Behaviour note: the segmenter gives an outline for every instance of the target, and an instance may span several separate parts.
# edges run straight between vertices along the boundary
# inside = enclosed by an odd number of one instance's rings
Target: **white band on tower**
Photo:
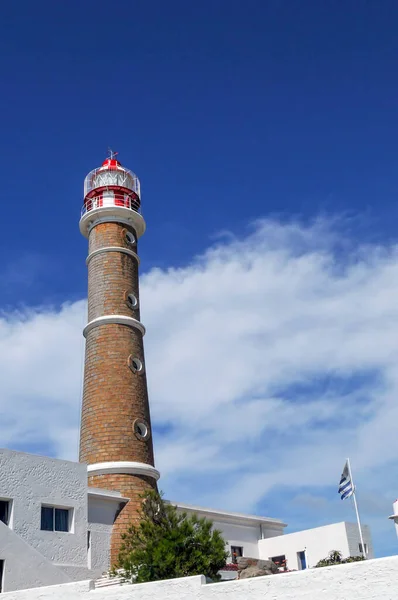
[[[129,249],[122,247],[116,246],[112,246],[110,247],[106,247],[100,248],[96,250],[89,254],[86,260],[86,264],[88,265],[91,259],[96,256],[102,253],[111,252],[120,252],[128,255],[134,257],[132,258],[136,259],[138,264],[140,263],[140,260],[137,254],[133,251]]]
[[[83,336],[86,337],[89,332],[96,327],[107,324],[118,324],[128,326],[137,329],[144,335],[146,330],[143,324],[135,318],[124,315],[105,315],[96,318],[91,321],[87,324],[83,330]]]
[[[104,462],[91,464],[87,466],[88,476],[111,474],[118,474],[141,475],[153,478],[157,481],[160,477],[160,473],[154,466],[143,463],[128,461],[119,461],[115,462]]]

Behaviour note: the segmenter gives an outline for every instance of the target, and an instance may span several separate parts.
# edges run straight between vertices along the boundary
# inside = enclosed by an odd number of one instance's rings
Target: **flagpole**
[[[349,471],[352,486],[353,490],[353,494],[352,494],[356,515],[359,532],[362,548],[362,554],[365,560],[366,558],[365,546],[364,544],[360,519],[357,503],[355,489],[354,481],[353,480],[350,462],[350,461],[347,457],[347,463]]]

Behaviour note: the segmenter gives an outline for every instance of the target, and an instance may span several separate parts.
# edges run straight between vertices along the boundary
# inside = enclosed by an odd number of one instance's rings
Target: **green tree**
[[[323,567],[332,565],[349,563],[364,560],[364,556],[359,556],[349,557],[345,559],[342,558],[342,552],[335,550],[330,551],[328,557],[319,561],[314,567]]]
[[[189,516],[185,513],[178,513],[176,507],[165,502],[160,494],[154,491],[149,491],[143,497],[140,523],[132,524],[123,536],[123,542],[116,565],[114,565],[113,572],[137,583],[182,577],[202,574],[216,581],[219,579],[218,572],[225,565],[228,554],[220,531],[213,529],[212,522],[204,518],[199,518],[195,515]]]

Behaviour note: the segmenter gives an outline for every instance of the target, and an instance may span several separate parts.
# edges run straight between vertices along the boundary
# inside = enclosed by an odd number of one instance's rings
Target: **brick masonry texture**
[[[86,343],[83,398],[80,441],[80,461],[90,464],[111,461],[135,461],[154,465],[152,437],[146,441],[138,440],[133,431],[133,424],[136,419],[142,420],[151,427],[146,377],[145,373],[135,373],[128,367],[128,359],[130,355],[139,359],[145,365],[142,333],[137,329],[117,324],[105,324],[94,328],[87,334]],[[88,321],[104,315],[120,314],[140,318],[139,309],[132,309],[126,303],[126,293],[133,293],[139,300],[138,261],[133,257],[121,252],[105,252],[94,256],[88,263]],[[156,483],[150,478],[132,475],[109,474],[89,477],[89,485],[120,491],[126,497],[131,499],[117,517],[114,528],[111,553],[113,562],[116,558],[121,540],[121,533],[127,529],[129,523],[138,519],[140,504],[139,495],[146,489],[155,487]],[[136,246],[130,246],[125,239],[125,231],[134,231],[119,223],[101,223],[93,228],[89,236],[89,254],[98,249],[119,246],[137,252]]]
[[[132,293],[139,299],[138,265],[136,258],[121,252],[104,252],[92,257],[89,263],[88,270],[88,321],[103,315],[116,314],[131,316],[139,320],[140,318],[139,306],[135,309],[130,308],[125,302],[125,292]],[[137,251],[136,245],[132,247],[125,241],[124,234],[128,229],[118,223],[106,223],[97,225],[90,233],[89,240],[89,254],[101,248],[112,247],[122,247]]]

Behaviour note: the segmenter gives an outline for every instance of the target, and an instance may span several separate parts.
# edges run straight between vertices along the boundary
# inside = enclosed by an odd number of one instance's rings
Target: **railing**
[[[139,199],[120,193],[110,191],[86,201],[86,202],[83,206],[81,212],[81,217],[92,210],[93,210],[105,207],[120,207],[129,209],[139,213],[141,212]]]

